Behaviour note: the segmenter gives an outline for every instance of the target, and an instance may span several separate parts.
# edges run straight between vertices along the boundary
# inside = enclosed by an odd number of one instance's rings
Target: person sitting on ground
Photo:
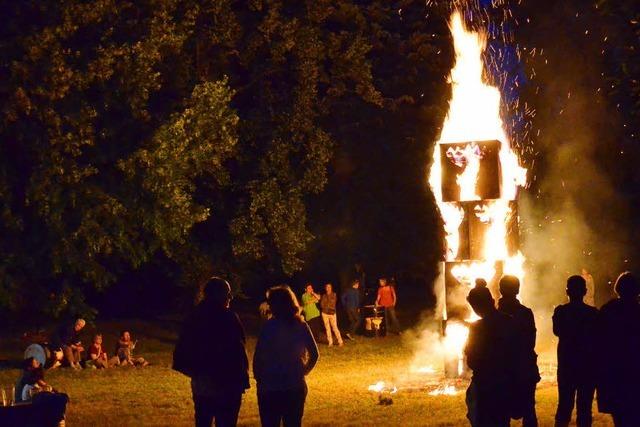
[[[31,402],[33,406],[32,414],[29,417],[28,425],[47,426],[57,426],[65,417],[66,405],[68,402],[68,395],[59,393],[44,380],[44,369],[38,360],[32,356],[23,361],[23,372],[16,385],[14,398],[16,402]]]
[[[59,328],[52,344],[52,348],[61,348],[63,353],[64,359],[69,366],[75,369],[82,369],[81,362],[84,349],[81,343],[79,335],[80,331],[84,328],[86,324],[85,320],[79,318],[72,324],[63,324]]]
[[[375,305],[384,307],[386,329],[388,333],[393,333],[400,334],[400,326],[396,315],[395,308],[397,301],[397,295],[394,287],[389,285],[386,278],[382,277],[379,280],[379,286]]]
[[[32,396],[36,392],[41,390],[48,391],[52,391],[52,387],[49,386],[44,379],[44,368],[37,359],[32,357],[23,360],[23,371],[16,387],[15,396],[17,402],[30,401]]]
[[[60,366],[63,359],[63,353],[61,348],[52,348],[48,343],[31,343],[25,350],[23,360],[32,357],[36,358],[45,369],[54,369]]]
[[[244,330],[239,318],[229,307],[232,296],[229,282],[219,277],[213,277],[204,285],[204,298],[184,322],[173,355],[173,369],[190,377],[195,414],[195,427],[210,427],[214,419],[217,426],[236,426],[244,392],[250,387],[248,371],[248,360],[245,348],[246,342]]]
[[[640,426],[640,414],[637,389],[640,382],[640,304],[638,300],[640,293],[640,284],[636,276],[628,271],[618,277],[615,284],[615,291],[619,297],[612,300],[601,307],[598,320],[597,344],[589,351],[599,350],[597,393],[598,407],[600,412],[612,414],[615,426]]]
[[[337,322],[337,315],[336,313],[337,297],[333,290],[332,283],[327,283],[325,286],[325,292],[322,296],[320,302],[322,319],[325,327],[328,345],[332,347],[333,343],[332,330],[336,337],[339,346],[343,346],[343,342]]]
[[[116,356],[109,358],[107,353],[104,349],[103,342],[103,336],[100,334],[96,334],[93,340],[93,344],[89,348],[89,356],[91,365],[97,368],[107,368],[119,365],[119,358]]]
[[[514,386],[513,379],[516,373],[516,353],[513,343],[517,341],[516,327],[512,317],[495,309],[493,297],[487,287],[476,284],[467,297],[468,302],[480,319],[470,325],[468,339],[464,351],[468,365],[473,373],[470,385],[467,390],[466,399],[468,411],[467,415],[472,427],[508,427],[510,423],[511,398],[514,393]]]
[[[140,366],[144,367],[150,364],[144,358],[140,357],[133,357],[133,351],[137,344],[137,340],[133,342],[129,331],[122,331],[120,337],[116,346],[116,354],[118,358],[121,365]]]
[[[257,385],[258,404],[262,427],[279,427],[282,421],[286,427],[301,427],[307,390],[305,377],[316,365],[318,358],[318,349],[310,329],[300,315],[300,308],[294,294],[288,286],[276,286],[269,290],[268,299],[274,317],[265,323],[257,342],[253,362],[253,370]]]
[[[537,427],[537,419],[535,407],[535,397],[536,385],[541,380],[537,363],[537,355],[535,351],[536,335],[536,329],[534,316],[532,310],[521,304],[517,297],[520,287],[520,280],[514,275],[504,275],[499,282],[499,288],[501,297],[498,303],[498,310],[513,317],[516,325],[519,341],[517,360],[517,393],[514,397],[515,406],[512,410],[512,418],[523,418],[523,427]]]
[[[350,340],[354,340],[354,336],[360,324],[360,293],[359,289],[360,283],[356,278],[352,283],[351,287],[342,294],[341,301],[346,311],[349,322],[349,327],[348,331],[345,335]]]
[[[316,341],[319,341],[322,334],[322,321],[321,314],[316,303],[320,302],[321,297],[314,290],[312,283],[306,283],[305,292],[302,296],[303,311],[304,317],[312,332]]]
[[[577,427],[590,427],[592,423],[592,406],[595,388],[596,363],[593,350],[596,342],[596,331],[598,315],[598,310],[594,307],[583,302],[588,292],[588,285],[584,276],[573,275],[567,279],[566,292],[569,298],[569,302],[555,308],[552,319],[553,323],[553,332],[559,339],[557,350],[558,367],[557,372],[558,394],[559,398],[555,418],[555,426],[560,427],[567,427],[571,420],[574,403],[577,403]]]

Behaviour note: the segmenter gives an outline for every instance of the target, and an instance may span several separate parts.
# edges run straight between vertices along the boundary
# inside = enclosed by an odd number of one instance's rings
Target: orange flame
[[[482,203],[475,207],[475,214],[481,221],[489,226],[482,248],[482,260],[454,267],[451,272],[459,282],[472,286],[476,278],[483,278],[489,282],[495,274],[495,261],[504,261],[504,273],[516,275],[522,282],[524,275],[524,258],[520,252],[510,256],[507,245],[507,225],[512,213],[509,201],[516,199],[518,188],[526,184],[527,170],[520,166],[517,156],[512,150],[500,116],[501,95],[498,89],[483,81],[483,52],[486,46],[486,34],[469,31],[465,28],[459,11],[451,16],[450,27],[453,36],[455,52],[455,64],[451,72],[452,95],[440,137],[434,150],[429,182],[443,219],[447,246],[446,260],[451,262],[455,259],[460,243],[459,228],[465,212],[455,203],[444,202],[441,189],[442,169],[440,162],[440,144],[494,140],[500,141],[501,198],[487,203]],[[464,171],[456,178],[462,201],[480,200],[476,191],[480,160],[473,145],[469,144],[462,154],[466,160]],[[446,336],[457,336],[444,346],[447,353],[461,355],[468,331],[463,335],[457,327],[450,332],[448,326]]]

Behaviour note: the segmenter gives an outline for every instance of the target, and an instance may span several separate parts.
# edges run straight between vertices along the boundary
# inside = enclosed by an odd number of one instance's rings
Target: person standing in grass
[[[592,405],[595,391],[596,373],[596,365],[593,348],[595,347],[598,309],[583,302],[588,292],[588,286],[584,276],[573,275],[567,279],[566,292],[569,298],[569,303],[556,307],[553,314],[553,332],[559,339],[557,350],[558,367],[557,372],[558,394],[559,398],[555,418],[555,426],[560,427],[565,427],[569,425],[574,406],[577,402],[577,427],[590,427],[592,423]]]
[[[400,334],[400,326],[396,315],[395,308],[397,301],[397,295],[393,286],[389,286],[386,278],[383,277],[379,279],[379,286],[376,301],[376,306],[382,306],[385,311],[385,319],[386,329],[388,333],[392,333]]]
[[[319,340],[322,330],[322,321],[320,312],[316,304],[320,301],[321,297],[315,292],[311,283],[308,283],[305,288],[305,292],[302,296],[303,311],[304,317],[312,332],[316,340]]]
[[[265,323],[257,342],[253,360],[253,371],[257,384],[257,393],[260,419],[263,427],[278,427],[283,423],[285,427],[301,427],[307,391],[305,377],[316,365],[319,355],[317,346],[310,329],[300,315],[300,308],[294,294],[288,286],[277,286],[269,289],[268,300],[273,317]]]
[[[464,351],[469,368],[473,371],[471,382],[467,390],[466,399],[468,411],[467,415],[472,427],[508,427],[510,423],[510,416],[515,389],[516,364],[517,350],[514,346],[518,339],[515,322],[512,317],[497,310],[492,296],[488,288],[481,283],[476,283],[475,287],[470,291],[467,300],[480,319],[470,325],[468,339]]]
[[[203,301],[199,303],[185,321],[173,354],[173,369],[190,377],[194,403],[196,427],[210,427],[214,419],[217,427],[236,426],[243,394],[249,387],[248,360],[245,348],[245,334],[241,323],[237,315],[229,309],[231,298],[231,288],[227,281],[218,277],[213,277],[205,284]]]
[[[640,304],[638,300],[640,293],[640,284],[636,276],[628,271],[618,277],[615,284],[615,291],[618,296],[601,307],[598,320],[597,344],[588,351],[600,351],[598,365],[597,396],[599,412],[611,413],[616,427],[635,427],[640,426],[640,407],[638,395],[640,379]]]
[[[337,323],[337,314],[336,310],[337,302],[337,295],[333,291],[333,287],[331,283],[327,283],[325,286],[325,292],[321,298],[320,303],[323,321],[326,332],[327,340],[329,346],[333,346],[332,330],[335,335],[339,346],[343,346],[343,341]]]
[[[516,359],[517,377],[516,392],[512,414],[512,418],[523,418],[523,427],[534,427],[538,425],[535,406],[535,395],[537,383],[541,380],[537,363],[537,355],[535,351],[536,335],[536,329],[534,316],[532,310],[520,303],[517,298],[520,288],[520,280],[514,275],[504,275],[499,282],[499,288],[501,297],[498,303],[498,310],[513,317],[516,326],[518,341],[516,345],[517,355]]]
[[[342,294],[341,301],[346,311],[349,322],[349,328],[347,333],[345,334],[348,339],[354,340],[354,336],[360,324],[360,293],[359,289],[360,283],[356,278],[352,283],[352,286]]]

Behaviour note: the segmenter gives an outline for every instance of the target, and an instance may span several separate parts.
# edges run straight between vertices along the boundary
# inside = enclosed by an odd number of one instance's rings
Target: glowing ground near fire
[[[430,377],[429,373],[421,375],[408,372],[414,358],[415,337],[408,333],[401,336],[382,339],[360,339],[341,348],[322,347],[318,366],[308,377],[309,393],[305,410],[304,426],[453,426],[468,425],[465,416],[464,392],[451,396],[430,396],[432,386],[424,380]],[[132,369],[78,372],[67,370],[52,372],[47,378],[58,387],[73,396],[69,407],[67,425],[88,426],[140,425],[141,418],[149,426],[185,426],[194,425],[189,380],[169,368],[175,334],[169,334],[164,325],[136,324],[136,329],[146,332],[140,336],[145,356],[154,364],[147,369]],[[557,400],[557,392],[553,382],[543,381],[537,388],[537,409],[541,426],[552,426]],[[257,426],[259,423],[254,381],[245,396],[240,416],[240,426]],[[388,406],[378,405],[378,394],[367,390],[368,385],[376,383],[381,377],[398,384],[398,391],[393,397],[393,404]],[[2,370],[0,374],[0,383],[5,384],[14,383],[18,370]],[[543,370],[554,357],[553,343],[549,343],[540,360]],[[596,426],[610,426],[608,416],[594,412]],[[6,351],[10,343],[4,340],[0,349],[0,356],[13,357],[17,356]],[[249,356],[252,357],[255,338],[250,338],[248,345]],[[118,330],[119,325],[100,325],[103,330]],[[462,381],[458,388],[464,390]]]

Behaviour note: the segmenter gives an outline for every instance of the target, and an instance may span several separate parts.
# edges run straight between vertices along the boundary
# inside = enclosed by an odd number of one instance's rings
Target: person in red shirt
[[[89,349],[89,357],[93,364],[97,368],[107,368],[119,365],[119,360],[117,356],[113,356],[110,360],[103,346],[103,338],[101,334],[98,334],[94,336],[93,342]]]
[[[396,293],[394,287],[388,285],[386,278],[383,277],[379,279],[379,285],[376,302],[376,306],[382,306],[385,310],[385,318],[387,331],[399,334],[400,332],[400,326],[395,311],[395,307],[397,300]]]

